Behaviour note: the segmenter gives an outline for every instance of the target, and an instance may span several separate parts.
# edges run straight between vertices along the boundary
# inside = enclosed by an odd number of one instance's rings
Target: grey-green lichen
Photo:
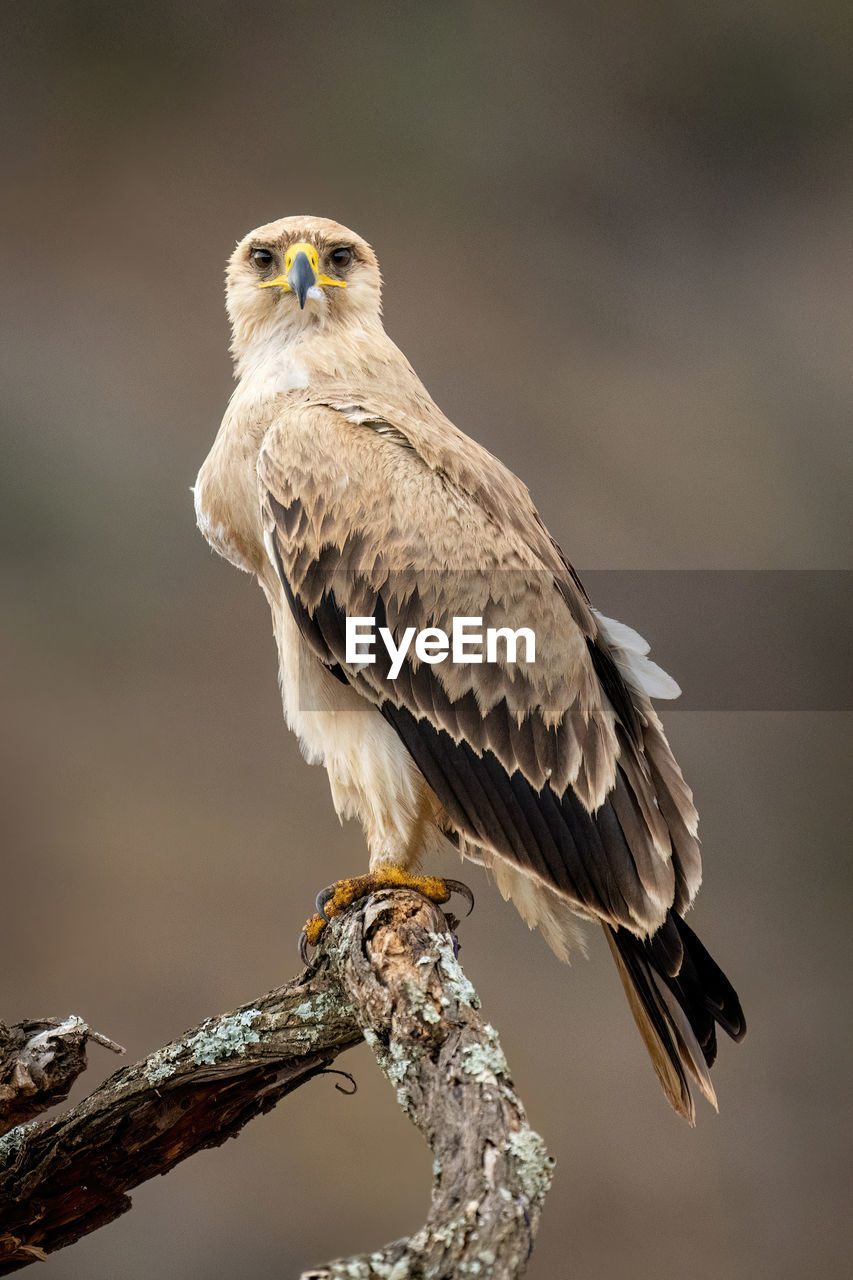
[[[373,1050],[380,1067],[395,1090],[398,1102],[404,1110],[408,1110],[409,1096],[404,1081],[412,1063],[401,1043],[393,1042],[387,1049],[382,1045],[376,1032],[371,1027],[364,1027],[363,1034],[365,1041]]]
[[[509,1077],[508,1066],[495,1030],[489,1023],[485,1025],[486,1044],[474,1044],[466,1046],[462,1054],[462,1068],[476,1079],[478,1083],[497,1083],[498,1076]]]
[[[466,1255],[456,1260],[453,1275],[481,1277],[485,1280],[492,1274],[496,1259],[494,1250],[487,1247],[477,1251],[478,1234],[476,1230],[472,1231],[470,1221],[460,1216],[431,1231],[423,1228],[410,1238],[404,1256],[392,1262],[380,1251],[354,1258],[337,1260],[329,1266],[329,1273],[344,1280],[373,1280],[378,1277],[382,1280],[409,1280],[410,1275],[423,1275],[422,1254],[435,1242],[444,1243],[458,1254],[464,1245]]]
[[[307,1000],[295,1007],[293,1014],[300,1022],[308,1024],[319,1024],[329,1020],[332,1016],[341,1017],[354,1017],[354,1011],[350,1005],[341,999],[339,992],[317,992]]]
[[[149,1056],[144,1067],[144,1076],[153,1087],[162,1083],[174,1073],[176,1060],[180,1052],[180,1045],[171,1045]]]
[[[420,1232],[410,1240],[410,1248],[415,1255],[436,1242],[447,1246],[454,1256],[454,1276],[480,1276],[485,1279],[492,1275],[496,1259],[495,1251],[488,1246],[479,1248],[480,1235],[476,1225],[479,1201],[471,1201],[466,1204],[464,1212],[439,1225],[433,1224],[430,1233]]]
[[[489,1277],[492,1273],[496,1257],[495,1253],[490,1249],[485,1249],[477,1256],[463,1258],[457,1263],[456,1274],[460,1276],[478,1276]]]
[[[486,1278],[492,1275],[496,1259],[495,1251],[489,1247],[478,1248],[480,1238],[478,1230],[472,1227],[472,1216],[467,1212],[441,1224],[422,1228],[408,1240],[408,1252],[414,1264],[414,1273],[422,1275],[422,1265],[418,1261],[421,1256],[434,1242],[445,1243],[455,1255],[453,1276],[481,1276]]]
[[[395,1042],[390,1045],[390,1053],[385,1056],[384,1070],[390,1083],[394,1086],[398,1102],[404,1109],[408,1109],[409,1097],[404,1081],[412,1063],[401,1044]]]
[[[37,1122],[32,1120],[15,1127],[0,1138],[0,1170],[17,1155],[23,1145],[27,1135]]]
[[[450,995],[459,1002],[476,1009],[480,1008],[481,1002],[472,984],[462,970],[454,954],[451,940],[448,934],[429,932],[429,938],[438,950],[438,963],[444,974],[446,988]]]
[[[393,1263],[387,1262],[381,1253],[374,1253],[367,1256],[345,1260],[338,1260],[330,1266],[331,1274],[344,1277],[348,1280],[371,1280],[375,1277],[380,1277],[380,1280],[407,1280],[410,1275],[408,1261],[405,1257]]]
[[[402,1258],[392,1264],[386,1263],[381,1253],[373,1253],[370,1259],[375,1274],[383,1280],[407,1280],[409,1273],[408,1259]]]
[[[222,1059],[244,1051],[247,1045],[259,1041],[259,1033],[251,1028],[255,1018],[262,1016],[259,1009],[250,1009],[227,1018],[212,1020],[204,1024],[200,1030],[186,1042],[195,1063],[211,1065]]]
[[[507,1142],[507,1152],[515,1159],[518,1176],[527,1199],[533,1202],[543,1200],[550,1186],[554,1165],[553,1157],[549,1155],[542,1138],[526,1124],[520,1129],[511,1135]]]
[[[419,1014],[425,1022],[434,1024],[440,1021],[440,1015],[431,1000],[417,983],[409,978],[405,984],[405,989],[411,1005],[415,1012]]]
[[[174,1074],[177,1061],[186,1052],[195,1064],[213,1065],[222,1059],[244,1051],[248,1044],[258,1042],[260,1034],[250,1025],[262,1012],[257,1009],[249,1009],[228,1017],[208,1019],[197,1032],[184,1041],[180,1041],[168,1046],[149,1057],[144,1069],[145,1076],[149,1083],[156,1086]]]
[[[496,1254],[491,1248],[487,1247],[472,1255],[468,1254],[457,1263],[456,1271],[459,1276],[479,1276],[490,1277],[496,1261]],[[478,1232],[473,1232],[471,1238],[471,1244],[475,1245],[478,1238]]]

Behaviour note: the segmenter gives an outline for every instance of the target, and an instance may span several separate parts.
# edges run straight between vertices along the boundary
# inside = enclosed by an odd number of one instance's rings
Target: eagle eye
[[[272,252],[266,248],[256,247],[251,250],[250,258],[255,266],[261,269],[265,269],[273,264],[274,259]]]
[[[347,247],[343,246],[332,250],[329,256],[331,264],[340,269],[344,269],[349,266],[353,259],[353,251]]]

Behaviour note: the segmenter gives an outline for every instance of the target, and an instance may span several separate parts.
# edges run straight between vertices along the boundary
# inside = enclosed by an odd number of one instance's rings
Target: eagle
[[[416,874],[449,849],[489,869],[499,889],[562,960],[581,942],[581,921],[597,921],[604,931],[632,1011],[665,1094],[677,1113],[694,1123],[690,1079],[716,1108],[711,1075],[718,1026],[738,1041],[746,1031],[735,989],[684,919],[702,880],[696,809],[650,699],[678,696],[678,686],[648,656],[648,645],[634,630],[597,612],[520,479],[446,418],[382,325],[380,270],[372,248],[360,235],[329,219],[295,215],[261,226],[239,241],[226,270],[226,296],[237,385],[194,488],[197,524],[217,553],[256,577],[271,608],[285,717],[308,761],[325,765],[337,814],[361,822],[369,851],[369,872],[326,893],[324,918],[373,886],[407,882],[435,894],[455,884]],[[312,942],[325,919],[314,917]]]

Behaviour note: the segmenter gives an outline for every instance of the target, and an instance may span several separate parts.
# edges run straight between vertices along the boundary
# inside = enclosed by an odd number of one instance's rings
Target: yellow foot
[[[403,887],[412,889],[439,905],[446,903],[454,892],[464,897],[468,904],[468,915],[473,908],[474,900],[471,890],[459,881],[432,876],[411,875],[401,868],[390,865],[376,872],[349,879],[340,880],[319,892],[316,901],[317,913],[306,922],[299,940],[300,957],[306,965],[310,963],[309,947],[315,947],[328,921],[348,908],[357,900],[381,889]]]

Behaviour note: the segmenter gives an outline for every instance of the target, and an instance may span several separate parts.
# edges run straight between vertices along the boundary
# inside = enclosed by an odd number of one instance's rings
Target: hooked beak
[[[306,252],[300,248],[293,258],[292,264],[287,274],[287,282],[290,288],[296,295],[299,301],[300,309],[304,309],[305,301],[309,290],[317,281],[317,274]]]
[[[311,288],[316,285],[346,287],[345,282],[331,279],[327,275],[318,273],[319,261],[317,249],[309,243],[300,242],[290,246],[285,256],[285,273],[270,281],[261,282],[259,287],[263,288],[278,287],[295,293],[299,301],[300,309],[304,309],[306,299]]]

